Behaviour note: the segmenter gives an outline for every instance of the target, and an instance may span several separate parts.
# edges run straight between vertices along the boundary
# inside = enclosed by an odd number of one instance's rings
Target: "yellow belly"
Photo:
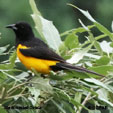
[[[57,62],[58,64],[58,61],[54,61],[48,60],[39,59],[31,57],[25,56],[18,50],[21,49],[27,49],[27,47],[26,46],[22,46],[20,43],[17,48],[17,55],[20,60],[22,63],[22,64],[26,65],[24,66],[31,70],[32,68],[41,73],[48,74],[49,73],[51,69],[50,66],[56,65]]]

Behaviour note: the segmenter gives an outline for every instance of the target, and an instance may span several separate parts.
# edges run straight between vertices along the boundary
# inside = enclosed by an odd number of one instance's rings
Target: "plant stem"
[[[91,95],[91,93],[90,91],[82,103],[82,105],[85,105],[89,99]],[[80,113],[82,109],[82,106],[80,106],[78,111],[76,112],[79,113]],[[91,89],[92,91],[92,88]]]

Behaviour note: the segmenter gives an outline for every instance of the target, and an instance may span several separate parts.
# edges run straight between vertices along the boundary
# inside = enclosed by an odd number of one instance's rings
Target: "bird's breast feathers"
[[[52,66],[57,65],[55,64],[59,61],[56,61],[52,60],[54,61],[50,60],[40,59],[29,56],[27,56],[23,55],[20,51],[20,49],[28,49],[31,47],[27,47],[23,45],[19,44],[17,47],[17,55],[19,59],[22,63],[23,64],[29,69],[34,69],[38,71],[39,72],[48,74],[49,73],[51,69],[50,66]]]

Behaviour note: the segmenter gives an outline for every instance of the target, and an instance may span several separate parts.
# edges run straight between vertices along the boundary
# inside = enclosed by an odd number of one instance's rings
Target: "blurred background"
[[[75,9],[67,5],[67,3],[71,3],[77,6],[82,9],[87,10],[88,10],[93,17],[99,22],[109,29],[111,32],[111,23],[113,19],[113,0],[72,0],[45,0],[35,0],[36,3],[38,8],[44,17],[49,20],[53,21],[54,25],[56,26],[60,33],[64,32],[64,31],[72,29],[80,26],[79,22],[78,21],[79,17],[82,20],[85,25],[89,25],[92,23],[86,19],[82,14]],[[0,39],[0,46],[6,45],[7,44],[14,45],[14,33],[10,30],[5,28],[6,25],[10,24],[15,23],[18,21],[25,21],[29,22],[32,26],[33,28],[34,24],[30,15],[32,14],[32,13],[28,0],[0,0],[0,30],[2,39]],[[97,34],[98,36],[98,31]]]

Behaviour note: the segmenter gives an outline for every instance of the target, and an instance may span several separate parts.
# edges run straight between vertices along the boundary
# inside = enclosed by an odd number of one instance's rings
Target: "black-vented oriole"
[[[93,71],[87,70],[87,69],[76,66],[73,66],[73,65],[66,62],[62,57],[57,54],[51,49],[49,48],[47,44],[46,44],[41,40],[40,39],[35,37],[31,27],[28,23],[24,22],[17,22],[16,24],[12,24],[5,27],[10,28],[15,32],[16,36],[16,45],[17,55],[20,60],[25,66],[26,67],[31,70],[33,68],[39,72],[45,74],[49,74],[51,70],[55,71],[62,70],[69,70],[88,73],[94,74],[102,76],[102,75],[97,73]]]

